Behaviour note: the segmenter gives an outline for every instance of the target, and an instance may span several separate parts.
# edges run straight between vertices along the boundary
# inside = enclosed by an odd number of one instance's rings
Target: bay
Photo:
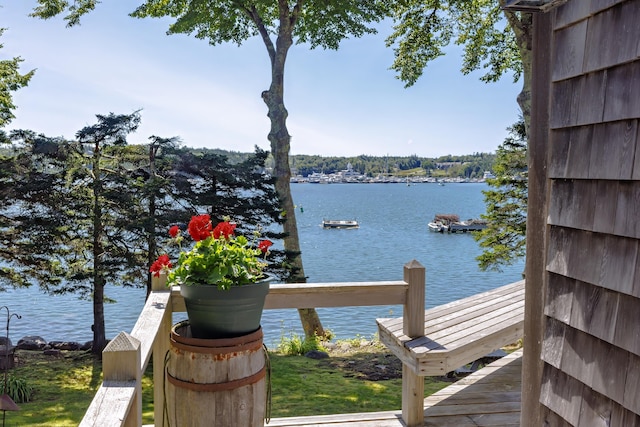
[[[482,251],[470,234],[441,234],[428,231],[427,224],[436,214],[455,213],[462,219],[477,218],[485,209],[482,190],[489,188],[483,183],[467,183],[440,185],[425,183],[418,184],[292,184],[305,273],[309,282],[345,282],[403,280],[403,264],[415,259],[427,268],[426,307],[432,307],[519,280],[524,270],[524,261],[503,268],[501,272],[480,270],[475,259]],[[0,293],[0,306],[8,305],[12,312],[21,315],[21,319],[11,318],[10,337],[14,343],[23,336],[38,335],[49,341],[91,341],[92,304],[73,295],[51,296],[40,293],[35,287]],[[402,306],[317,309],[323,324],[338,338],[371,337],[376,333],[375,318],[402,316]],[[113,337],[121,331],[130,332],[144,304],[144,289],[107,287],[108,296],[118,301],[105,306],[107,337]],[[302,335],[297,310],[265,310],[262,323],[266,343],[274,347],[282,336]],[[322,219],[358,219],[359,229],[322,229]],[[183,319],[185,314],[175,313],[174,322]],[[1,325],[7,321],[0,317]]]

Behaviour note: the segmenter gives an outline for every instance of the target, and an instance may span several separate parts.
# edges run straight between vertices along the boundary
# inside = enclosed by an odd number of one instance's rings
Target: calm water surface
[[[431,307],[519,280],[524,269],[524,262],[503,268],[503,272],[480,272],[475,259],[481,252],[472,235],[431,233],[426,225],[437,213],[457,213],[461,219],[476,218],[485,210],[482,191],[488,187],[484,184],[450,184],[443,186],[432,184],[417,184],[409,186],[402,184],[292,184],[305,271],[309,282],[334,282],[402,280],[404,264],[415,259],[427,268],[426,306]],[[22,319],[12,318],[9,337],[15,342],[25,335],[39,335],[48,340],[91,341],[92,302],[79,300],[73,295],[47,296],[34,289],[22,289],[0,293],[0,305],[9,305],[12,312],[22,315]],[[382,306],[332,309],[318,309],[323,325],[340,338],[360,336],[369,337],[376,333],[375,317],[402,316],[402,306]],[[121,331],[130,332],[144,304],[144,290],[110,287],[106,292],[118,303],[105,305],[107,336],[112,337]],[[302,334],[296,310],[267,310],[262,317],[266,343],[273,345],[284,335]],[[361,228],[350,230],[325,230],[320,226],[322,219],[358,219]],[[175,321],[184,318],[184,314],[175,314]],[[4,330],[6,320],[1,317],[0,324]]]

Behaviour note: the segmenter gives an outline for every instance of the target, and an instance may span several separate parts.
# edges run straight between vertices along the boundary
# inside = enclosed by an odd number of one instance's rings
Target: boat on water
[[[487,221],[480,219],[468,219],[470,220],[456,222],[449,225],[449,232],[453,233],[460,232],[464,233],[469,232],[479,231],[485,229],[487,226]]]
[[[359,228],[359,224],[357,220],[331,220],[323,219],[322,224],[323,228],[334,229],[348,229]]]
[[[434,232],[444,232],[444,228],[446,227],[442,222],[436,221],[432,221],[434,222],[429,222],[428,225],[429,231]]]
[[[460,221],[459,216],[455,214],[437,214],[433,221],[428,223],[429,231],[443,233],[462,233],[479,231],[487,227],[487,221],[480,219],[471,219],[464,221]]]

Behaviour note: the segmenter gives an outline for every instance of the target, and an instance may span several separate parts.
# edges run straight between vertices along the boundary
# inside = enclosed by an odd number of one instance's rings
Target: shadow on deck
[[[473,426],[514,427],[520,424],[522,349],[494,362],[424,399],[424,426],[433,427],[460,427]],[[304,417],[296,417],[272,419],[268,427],[394,427],[405,426],[402,420],[401,411],[385,411],[387,412],[363,413]]]

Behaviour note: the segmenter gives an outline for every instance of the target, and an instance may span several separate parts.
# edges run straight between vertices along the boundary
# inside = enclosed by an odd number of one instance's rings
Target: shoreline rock
[[[71,341],[54,341],[48,342],[40,336],[34,336],[26,336],[20,339],[15,347],[16,349],[23,350],[39,351],[52,350],[68,350],[72,351],[85,350],[90,350],[92,347],[92,341],[89,341],[83,344]]]

